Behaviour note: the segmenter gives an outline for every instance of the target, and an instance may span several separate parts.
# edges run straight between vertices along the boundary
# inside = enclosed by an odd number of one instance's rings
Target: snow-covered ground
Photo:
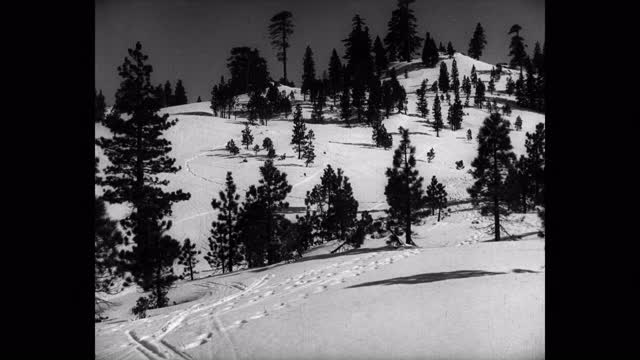
[[[129,312],[140,294],[134,287],[108,299],[113,303],[106,313],[112,320],[96,325],[96,353],[98,359],[171,358],[204,359],[377,358],[446,358],[501,359],[544,358],[544,240],[530,234],[540,228],[536,214],[513,214],[506,228],[513,235],[529,234],[521,241],[497,243],[483,242],[492,238],[483,231],[489,221],[465,203],[451,208],[450,214],[438,223],[431,217],[415,229],[418,249],[390,250],[384,247],[384,239],[368,239],[362,249],[342,254],[328,255],[336,243],[310,251],[301,261],[207,277],[208,264],[202,260],[198,266],[200,280],[179,282],[168,296],[178,305],[151,311],[148,319],[134,320]],[[443,129],[437,138],[429,123],[415,115],[415,89],[425,77],[431,83],[438,78],[439,67],[409,71],[407,80],[401,72],[397,77],[409,94],[409,115],[395,114],[383,122],[393,136],[394,146],[388,150],[374,147],[370,127],[335,124],[306,124],[315,133],[316,163],[306,168],[290,145],[292,118],[269,121],[268,126],[253,126],[254,143],[261,145],[264,138],[271,137],[278,155],[287,154],[286,159],[274,161],[279,170],[286,172],[293,189],[287,199],[294,210],[303,208],[305,193],[318,183],[327,164],[342,168],[351,181],[360,210],[382,210],[388,207],[384,195],[385,169],[391,165],[393,150],[398,144],[398,125],[409,129],[418,160],[417,167],[427,186],[432,175],[445,184],[450,200],[469,198],[465,190],[473,183],[468,168],[476,153],[476,141],[466,141],[467,128],[475,137],[488,112],[466,107],[461,131]],[[249,185],[257,183],[265,155],[241,148],[240,154],[231,157],[223,148],[230,138],[239,145],[245,119],[213,117],[207,101],[162,109],[179,122],[165,134],[172,143],[171,155],[182,168],[178,173],[167,175],[172,188],[191,192],[191,199],[174,205],[171,234],[178,240],[189,238],[205,251],[212,220],[216,217],[210,203],[222,188],[226,172],[231,170],[242,198]],[[512,124],[519,115],[523,121],[523,130],[510,132],[516,155],[523,154],[525,133],[546,120],[543,114],[513,109]],[[480,71],[490,70],[492,65],[455,54],[460,76],[469,74],[472,64]],[[117,219],[126,213],[126,207],[111,205],[108,212]],[[96,136],[110,136],[108,129],[96,124]],[[109,162],[96,145],[101,168]],[[425,154],[433,147],[436,158],[429,164]],[[503,91],[506,79],[504,75],[495,87]],[[462,159],[466,169],[456,170],[455,162]],[[310,107],[303,106],[305,119],[310,117]],[[445,120],[448,108],[445,100],[442,110]],[[428,97],[430,110],[434,98]],[[324,117],[338,117],[333,112]]]

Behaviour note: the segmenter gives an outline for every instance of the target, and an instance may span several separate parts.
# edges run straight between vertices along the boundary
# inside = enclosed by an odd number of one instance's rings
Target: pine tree
[[[257,144],[255,144],[253,148],[253,150],[256,156],[257,156],[260,150],[260,146]]]
[[[510,29],[508,34],[512,34],[515,33],[511,40],[509,56],[511,57],[510,62],[510,66],[513,68],[520,67],[521,70],[526,64],[528,59],[526,54],[524,40],[519,34],[522,28],[520,25],[514,24]]]
[[[218,211],[217,220],[214,220],[211,225],[210,237],[208,239],[210,251],[205,255],[205,259],[213,269],[221,268],[223,273],[226,271],[233,272],[233,265],[238,263],[241,259],[239,235],[238,231],[239,213],[239,196],[236,192],[236,188],[232,174],[229,170],[226,175],[225,184],[225,189],[219,192],[219,200],[214,198],[211,203],[212,208]]]
[[[373,46],[374,60],[377,78],[381,78],[388,67],[389,63],[386,55],[386,51],[379,37],[377,35]]]
[[[445,189],[445,185],[438,182],[436,177],[433,176],[429,185],[426,191],[427,201],[431,210],[431,214],[435,214],[436,208],[438,211],[438,223],[441,219],[441,215],[442,209],[447,208],[447,193]]]
[[[182,80],[178,80],[176,84],[175,92],[173,101],[173,105],[183,105],[188,103],[188,99],[186,93],[186,91],[183,85]]]
[[[474,98],[474,105],[477,107],[481,107],[483,102],[485,101],[485,87],[483,82],[479,80],[476,86],[476,90]]]
[[[528,179],[528,183],[530,183],[532,188],[532,200],[535,205],[544,206],[544,179],[546,154],[545,127],[544,123],[538,123],[536,126],[536,131],[531,134],[527,132],[526,134],[525,147],[527,156],[526,159],[526,172]]]
[[[510,107],[509,103],[507,103],[502,107],[502,111],[505,116],[510,116],[512,112],[511,105]]]
[[[250,145],[252,144],[254,139],[250,129],[248,123],[245,123],[245,127],[242,132],[242,137],[241,144],[244,145],[246,150],[248,150]]]
[[[373,129],[372,138],[375,143],[377,147],[382,147],[386,150],[392,146],[392,136],[388,132],[386,128],[379,119],[378,121],[374,123],[372,127]]]
[[[164,87],[163,96],[164,94],[164,99],[163,103],[164,103],[166,107],[174,106],[175,104],[175,97],[174,97],[170,81],[166,81]]]
[[[435,81],[434,82],[430,88],[430,91],[434,92],[438,92],[438,82],[437,80]]]
[[[436,92],[436,94],[433,106],[433,114],[434,120],[432,125],[435,131],[436,131],[437,137],[439,137],[439,131],[443,128],[443,124],[441,112],[440,98]]]
[[[468,129],[467,132],[467,140],[470,141],[473,139],[471,129]]]
[[[263,141],[262,146],[264,150],[274,149],[274,146],[272,140],[268,137],[267,137],[263,139]]]
[[[500,205],[507,200],[508,189],[505,178],[515,159],[509,135],[509,124],[496,112],[486,118],[477,136],[478,144],[478,154],[471,164],[473,168],[472,175],[475,180],[474,184],[467,190],[476,204],[481,203],[483,214],[489,213],[494,215],[493,232],[495,236],[495,241],[500,241],[500,215],[507,213],[506,209]]]
[[[457,66],[457,62],[454,58],[452,62],[451,77],[451,89],[456,93],[458,93],[460,88],[460,83],[458,70]]]
[[[344,80],[344,76],[342,72],[343,67],[339,57],[335,49],[333,49],[329,64],[329,73],[330,93],[335,107],[337,99],[339,93],[343,92],[344,85],[343,80]]]
[[[273,16],[270,20],[271,22],[268,29],[272,47],[277,51],[277,59],[283,63],[283,83],[288,86],[287,73],[287,50],[290,46],[289,39],[293,32],[294,26],[291,19],[292,17],[292,13],[288,11],[281,11]]]
[[[350,127],[350,119],[352,112],[350,101],[350,90],[347,88],[345,88],[342,95],[340,99],[340,118],[344,121],[345,121],[348,127]]]
[[[455,51],[453,47],[451,42],[449,41],[447,45],[447,51],[446,51],[449,58],[453,58]]]
[[[370,86],[369,96],[367,100],[367,109],[366,114],[367,122],[371,125],[381,120],[382,94],[382,89],[379,80],[373,80]]]
[[[515,83],[510,76],[507,80],[506,87],[505,92],[506,90],[507,95],[513,95],[513,94],[515,90]]]
[[[535,45],[532,60],[532,65],[534,66],[535,72],[539,74],[543,74],[544,72],[544,57],[541,50],[540,43],[536,41]]]
[[[389,207],[389,216],[391,225],[403,229],[405,234],[405,243],[415,245],[411,238],[411,224],[419,219],[417,211],[424,207],[426,200],[422,186],[423,178],[419,176],[418,172],[415,168],[416,163],[415,156],[415,147],[411,145],[408,130],[400,127],[399,132],[402,139],[398,147],[394,153],[392,168],[387,168],[386,174],[388,178],[388,182],[385,188],[385,193]]]
[[[421,117],[425,118],[426,119],[429,113],[428,104],[426,97],[427,85],[427,79],[426,79],[422,81],[420,88],[416,90],[417,100],[417,109]]]
[[[434,39],[430,37],[430,35],[427,31],[425,40],[421,58],[422,58],[422,62],[426,67],[431,68],[435,67],[435,66],[439,60],[439,56],[438,51],[436,47]]]
[[[352,88],[352,101],[351,106],[355,109],[355,113],[357,118],[356,122],[361,123],[364,117],[365,111],[364,105],[365,101],[364,96],[365,96],[364,89],[360,87]]]
[[[160,84],[155,87],[153,91],[154,97],[155,97],[159,107],[162,108],[167,107],[165,94],[164,93],[164,89],[163,85]]]
[[[232,95],[237,95],[247,93],[263,93],[270,83],[270,77],[265,59],[261,57],[258,50],[247,47],[235,47],[231,49],[231,55],[227,60],[227,66],[231,75],[229,82],[230,88],[232,91]]]
[[[442,43],[443,42],[440,42],[438,47],[438,51],[441,53],[446,53],[446,49]]]
[[[195,250],[196,244],[191,242],[187,237],[184,242],[180,253],[179,260],[179,264],[185,266],[184,273],[189,275],[191,280],[194,281],[194,273],[196,273],[194,270],[196,263],[197,265],[198,259],[195,257],[202,252]]]
[[[99,93],[94,92],[95,100],[95,117],[94,122],[98,123],[102,123],[104,121],[105,117],[106,107],[106,103],[104,95],[103,95],[101,89]]]
[[[416,0],[398,0],[397,4],[398,8],[392,11],[392,16],[388,23],[388,33],[384,40],[391,61],[398,59],[406,62],[411,61],[412,55],[416,52],[423,40],[417,34],[417,21],[413,10],[408,7]]]
[[[492,95],[495,90],[495,85],[494,80],[495,79],[491,78],[488,85],[488,90]]]
[[[302,157],[305,161],[305,166],[308,167],[308,165],[314,162],[315,156],[315,148],[313,144],[313,139],[314,141],[315,137],[313,130],[310,129],[304,139],[305,143],[303,146],[303,152]]]
[[[249,100],[247,104],[248,116],[247,118],[250,124],[255,125],[258,120],[264,124],[267,117],[268,107],[268,102],[265,96],[264,96],[259,92],[255,92],[251,92]]]
[[[515,121],[515,128],[518,132],[519,131],[522,129],[522,120],[520,116],[517,116],[516,120]]]
[[[257,187],[253,185],[249,188],[245,197],[249,203],[243,206],[244,219],[241,221],[241,225],[245,224],[247,220],[261,225],[261,231],[259,236],[263,239],[248,238],[247,234],[252,236],[252,232],[244,226],[239,226],[242,232],[241,236],[245,247],[251,252],[258,253],[265,252],[267,264],[272,264],[279,261],[280,236],[279,232],[280,224],[283,220],[282,216],[277,213],[289,207],[289,204],[284,201],[292,187],[287,183],[287,174],[279,171],[274,165],[272,160],[267,160],[260,169],[261,178]],[[250,264],[260,266],[255,260],[260,257],[250,253],[247,255],[253,258]],[[259,210],[247,219],[245,213],[248,210],[256,210],[256,205]],[[258,242],[257,247],[250,242]]]
[[[485,34],[483,29],[480,23],[478,23],[474,31],[473,37],[470,41],[469,46],[468,55],[473,58],[477,60],[482,56],[482,53],[487,43]]]
[[[435,152],[433,148],[431,148],[427,153],[427,159],[428,163],[431,163],[435,157]]]
[[[365,94],[369,85],[375,77],[375,66],[371,51],[371,41],[368,28],[364,24],[364,20],[358,15],[354,15],[352,22],[352,30],[347,38],[343,40],[345,47],[345,53],[344,58],[347,60],[345,72],[345,83],[352,91],[352,106],[355,108],[358,122],[363,121],[364,112]]]
[[[154,307],[164,307],[168,301],[166,293],[176,277],[172,274],[172,265],[179,252],[179,242],[163,234],[172,224],[163,219],[171,215],[171,207],[173,203],[189,199],[190,195],[181,191],[167,192],[162,188],[169,184],[169,180],[161,180],[155,175],[165,173],[175,173],[181,169],[175,165],[175,159],[168,156],[171,149],[171,143],[162,136],[163,132],[175,124],[177,120],[169,121],[168,115],[161,116],[157,115],[160,105],[155,96],[155,89],[150,83],[151,66],[145,63],[149,56],[142,54],[142,45],[138,42],[133,49],[128,49],[128,54],[118,71],[123,80],[116,94],[112,113],[105,122],[113,134],[112,139],[101,138],[96,141],[112,164],[104,169],[106,177],[98,183],[106,187],[103,198],[110,203],[127,203],[131,205],[131,213],[120,223],[128,237],[132,237],[135,244],[133,248],[122,253],[124,268],[132,274],[136,283],[146,291],[151,290]],[[122,120],[121,115],[127,116],[128,120]]]
[[[470,97],[471,91],[471,82],[469,78],[465,76],[463,79],[462,88],[462,89],[465,94],[466,99],[466,103],[468,106],[468,101]]]
[[[472,65],[471,73],[470,74],[470,78],[471,82],[475,88],[476,85],[477,87],[478,80],[477,71],[476,73],[475,65]]]
[[[307,46],[305,52],[303,62],[303,70],[301,91],[302,91],[305,101],[307,93],[308,94],[316,79],[315,68],[313,57],[313,53],[310,47],[311,46]]]
[[[232,138],[231,140],[228,141],[227,145],[226,143],[226,150],[230,152],[232,155],[236,155],[239,153],[239,149],[235,144],[235,143]]]
[[[449,76],[446,63],[441,61],[440,66],[440,71],[438,81],[439,90],[444,93],[448,92],[450,89]]]
[[[457,130],[461,128],[461,126],[464,114],[462,104],[458,95],[456,92],[454,103],[449,107],[448,116],[448,122],[452,130]]]
[[[521,69],[518,80],[515,83],[515,93],[516,101],[518,105],[524,107],[529,107],[528,100],[526,89],[526,85],[524,79],[522,70]]]
[[[302,114],[300,104],[296,104],[296,111],[293,120],[293,127],[292,136],[290,144],[294,146],[294,150],[298,152],[298,159],[301,159],[302,151],[306,143],[306,126],[302,117]]]

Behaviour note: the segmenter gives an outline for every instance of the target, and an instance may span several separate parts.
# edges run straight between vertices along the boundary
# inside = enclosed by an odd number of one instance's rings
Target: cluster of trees
[[[545,91],[546,75],[544,63],[544,51],[537,41],[535,45],[532,57],[529,57],[525,49],[524,38],[520,36],[521,26],[515,24],[509,29],[509,34],[513,34],[510,45],[510,66],[513,68],[520,68],[520,73],[518,78],[514,83],[512,80],[507,84],[507,93],[515,93],[518,105],[540,111],[545,111]],[[526,70],[526,78],[523,74],[523,69]]]
[[[309,129],[307,132],[300,105],[297,104],[293,119],[293,126],[291,142],[290,143],[294,148],[298,155],[298,159],[304,159],[306,167],[313,162],[315,158],[315,148],[313,144],[315,137],[313,130]]]
[[[225,82],[224,76],[222,76],[219,83],[213,86],[211,93],[211,109],[213,110],[214,116],[219,116],[225,118],[230,118],[238,99],[236,92],[233,88],[230,80]]]
[[[173,265],[180,252],[180,243],[165,233],[171,226],[171,221],[166,220],[174,203],[189,199],[191,195],[180,190],[169,192],[165,190],[169,180],[158,178],[158,174],[177,172],[181,168],[175,165],[175,160],[168,155],[171,149],[170,141],[162,137],[162,133],[175,124],[177,120],[169,120],[168,115],[158,116],[161,105],[159,94],[149,81],[153,66],[147,64],[148,56],[142,53],[142,45],[138,42],[133,49],[128,49],[128,55],[118,70],[122,82],[116,93],[113,109],[105,120],[105,125],[111,130],[113,137],[108,139],[102,137],[96,141],[112,164],[104,168],[104,177],[96,179],[96,183],[105,187],[103,200],[110,203],[129,203],[132,210],[119,224],[124,232],[124,243],[134,242],[132,247],[118,252],[117,265],[119,272],[128,274],[145,291],[151,292],[149,296],[140,302],[149,307],[162,307],[168,304],[168,290],[177,277],[173,272]]]
[[[510,129],[510,123],[495,112],[485,119],[477,135],[478,145],[478,154],[471,164],[474,183],[468,190],[475,204],[481,206],[481,212],[485,215],[489,214],[494,216],[494,221],[491,229],[496,241],[500,241],[501,237],[501,216],[507,215],[514,210],[526,211],[532,206],[544,207],[545,132],[543,123],[537,124],[535,134],[526,133],[527,139],[525,143],[526,154],[517,159],[513,152],[509,135]]]
[[[98,93],[98,91],[94,89],[94,113],[95,111],[94,122],[97,123],[101,123],[104,121],[106,114],[106,110],[107,104],[104,96],[101,89]]]
[[[183,85],[182,80],[177,80],[175,88],[175,93],[172,89],[171,83],[167,80],[164,85],[165,86],[159,85],[154,89],[155,94],[158,99],[160,103],[160,108],[165,107],[181,105],[187,104],[188,102],[186,91]]]

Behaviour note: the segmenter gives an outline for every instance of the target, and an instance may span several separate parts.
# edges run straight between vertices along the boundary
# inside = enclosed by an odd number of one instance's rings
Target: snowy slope
[[[337,243],[310,251],[302,261],[181,282],[168,294],[175,306],[152,311],[149,319],[131,321],[129,310],[141,294],[133,288],[108,299],[113,303],[107,314],[113,322],[96,325],[96,354],[99,359],[176,358],[394,358],[544,358],[544,241],[531,235],[524,241],[500,243],[481,243],[492,238],[483,231],[488,222],[467,204],[453,207],[450,214],[438,223],[429,217],[416,230],[416,241],[421,249],[395,251],[384,248],[384,239],[368,239],[362,249],[344,254],[328,255]],[[446,185],[450,201],[469,198],[465,190],[473,181],[467,170],[476,153],[476,141],[466,141],[466,130],[471,128],[474,138],[488,112],[466,107],[462,130],[453,132],[446,127],[437,138],[429,123],[415,115],[415,89],[425,77],[431,83],[438,78],[439,67],[432,69],[414,69],[406,80],[400,71],[397,78],[409,94],[409,115],[395,114],[383,122],[393,135],[394,145],[389,151],[374,147],[369,126],[348,127],[334,122],[306,125],[315,132],[316,160],[307,168],[290,147],[292,120],[270,120],[267,126],[253,126],[254,143],[260,144],[267,135],[273,140],[278,156],[286,152],[286,160],[275,160],[276,167],[285,172],[293,189],[287,199],[294,211],[303,208],[305,193],[318,183],[326,164],[342,168],[351,181],[360,210],[385,210],[385,169],[392,164],[393,149],[398,145],[398,125],[410,129],[412,143],[417,149],[417,167],[427,185],[433,175]],[[204,251],[214,214],[210,202],[222,188],[226,172],[231,170],[242,198],[249,185],[257,183],[266,152],[257,154],[243,148],[238,156],[229,156],[223,147],[230,138],[239,145],[245,119],[213,117],[207,101],[162,109],[179,122],[165,134],[172,143],[171,155],[182,168],[178,173],[167,175],[171,188],[191,192],[191,199],[174,205],[171,234],[180,241],[188,237]],[[514,109],[510,121],[521,115],[524,129],[510,132],[516,155],[524,154],[525,133],[546,120],[544,114]],[[536,214],[513,215],[506,228],[512,235],[532,234],[540,227]],[[493,66],[456,53],[459,74],[468,76],[472,65],[482,72]],[[117,219],[127,213],[127,207],[111,205],[108,212]],[[197,267],[203,277],[211,274],[204,259]],[[96,124],[96,136],[110,136],[108,129]],[[427,162],[425,154],[432,148],[437,152],[432,164]],[[109,162],[96,145],[101,168]],[[287,93],[293,90],[298,101],[302,100],[298,88],[286,88]],[[309,104],[302,104],[305,119],[310,117]],[[459,159],[466,165],[464,171],[454,168]],[[503,75],[497,90],[502,90],[507,77]],[[442,113],[446,118],[447,102],[442,103]],[[327,113],[326,118],[337,118],[337,113]],[[427,97],[431,109],[434,97]],[[450,69],[451,59],[444,59]]]

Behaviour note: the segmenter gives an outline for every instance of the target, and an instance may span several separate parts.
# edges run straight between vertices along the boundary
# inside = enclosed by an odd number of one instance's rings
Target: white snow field
[[[311,250],[299,261],[213,276],[203,258],[198,266],[198,280],[178,282],[168,295],[174,306],[149,311],[146,319],[134,320],[130,310],[142,293],[132,286],[116,296],[108,296],[107,322],[95,324],[96,355],[98,359],[454,359],[540,359],[545,357],[544,239],[534,235],[541,225],[535,213],[511,215],[505,226],[510,235],[521,236],[519,241],[492,242],[485,230],[491,220],[467,204],[454,205],[440,223],[431,216],[415,227],[417,248],[388,249],[383,238],[366,240],[362,248],[338,254],[328,254],[341,242],[335,241]],[[255,143],[261,145],[264,137],[272,138],[278,155],[286,153],[286,160],[274,160],[277,167],[286,174],[293,189],[287,199],[292,209],[291,216],[304,207],[304,194],[319,182],[325,165],[342,168],[351,181],[360,210],[379,210],[372,215],[381,217],[387,206],[384,194],[386,168],[391,166],[393,151],[398,143],[397,126],[409,127],[425,189],[433,175],[446,185],[450,201],[468,199],[466,189],[473,181],[468,169],[477,151],[475,137],[488,111],[466,107],[462,130],[454,132],[445,127],[437,138],[429,123],[415,114],[415,90],[423,79],[437,80],[439,68],[421,69],[398,73],[398,79],[409,93],[409,115],[395,114],[383,122],[395,140],[391,150],[376,148],[371,138],[371,128],[361,125],[349,128],[335,121],[306,125],[316,133],[316,162],[307,168],[289,145],[292,127],[291,118],[270,120],[267,126],[252,126]],[[183,169],[167,176],[172,188],[191,192],[191,199],[174,205],[172,236],[181,241],[189,237],[205,252],[211,224],[216,215],[209,204],[222,188],[227,170],[232,172],[241,197],[250,184],[256,184],[266,153],[243,149],[234,157],[223,149],[230,138],[239,146],[245,119],[224,119],[212,116],[209,101],[162,109],[179,122],[165,134],[172,143],[171,155]],[[515,109],[508,120],[523,119],[522,131],[511,131],[515,154],[524,154],[525,133],[534,131],[535,125],[546,120],[544,114]],[[456,53],[459,74],[468,76],[472,65],[483,72],[493,66]],[[126,206],[110,205],[110,216],[120,218],[127,212]],[[95,148],[102,169],[108,162],[99,147]],[[110,136],[108,129],[96,124],[96,136]],[[437,154],[430,164],[425,155],[432,147]],[[456,170],[455,162],[462,159],[466,169]],[[466,129],[471,130],[475,140],[466,141]],[[310,107],[303,105],[305,119],[310,117]],[[448,108],[446,101],[441,106],[445,120]],[[504,74],[496,89],[504,90]],[[301,100],[299,89],[287,88],[296,92],[296,100]],[[434,99],[428,98],[430,110]],[[338,117],[335,112],[324,117]],[[451,60],[445,59],[450,70]]]

